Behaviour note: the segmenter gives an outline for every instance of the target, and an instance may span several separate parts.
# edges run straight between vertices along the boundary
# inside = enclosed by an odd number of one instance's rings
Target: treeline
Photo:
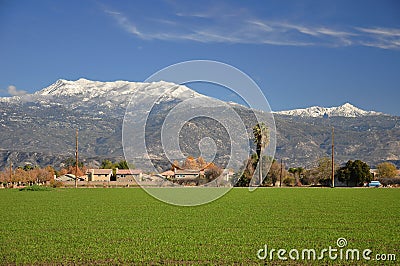
[[[314,167],[307,169],[302,167],[286,168],[283,164],[278,162],[274,158],[269,158],[263,155],[263,150],[270,144],[270,133],[268,127],[263,123],[258,123],[253,128],[254,143],[256,147],[256,152],[249,157],[244,163],[243,166],[235,176],[235,180],[237,180],[236,186],[249,186],[254,175],[259,180],[258,184],[266,186],[275,186],[279,178],[279,185],[294,186],[311,185],[332,186],[332,172],[334,172],[334,179],[346,184],[348,186],[362,186],[374,179],[380,178],[382,184],[400,184],[400,178],[396,179],[398,173],[395,165],[389,162],[385,162],[378,165],[376,176],[372,174],[368,165],[360,160],[349,160],[346,164],[339,167],[335,164],[336,168],[332,170],[332,160],[326,157],[318,159]],[[259,164],[258,173],[255,172]]]
[[[279,185],[290,186],[332,186],[332,162],[330,158],[325,157],[317,160],[314,167],[307,169],[300,167],[296,167],[288,168],[284,165],[273,159],[268,158],[264,156],[262,162],[263,173],[264,171],[262,186],[275,186]],[[370,168],[367,163],[357,160],[349,160],[345,165],[335,167],[334,172],[335,180],[339,181],[347,186],[362,186],[373,180],[379,180],[384,186],[391,185],[400,185],[400,178],[396,166],[392,163],[388,162],[384,162],[378,165],[375,173],[371,173]],[[248,186],[252,177],[255,173],[258,161],[258,155],[255,153],[244,163],[244,167],[239,171],[240,175],[236,186]],[[266,171],[269,164],[271,165],[267,174]]]
[[[55,179],[53,178],[69,174],[79,177],[86,175],[87,167],[81,162],[78,163],[78,169],[76,166],[75,159],[72,158],[68,158],[62,162],[62,167],[58,170],[51,166],[47,166],[42,168],[28,164],[24,166],[19,166],[15,169],[11,168],[6,168],[0,172],[0,182],[1,186],[5,187],[26,186],[30,186],[36,184],[45,184],[53,186],[60,186],[62,182],[55,181]],[[130,165],[124,160],[118,162],[114,162],[105,159],[101,163],[100,168],[107,169],[129,169]],[[131,165],[131,169],[133,169],[134,165]]]
[[[19,167],[16,169],[6,169],[0,172],[0,183],[5,187],[11,187],[24,185],[43,184],[49,182],[54,181],[54,176],[56,172],[53,167],[49,166],[42,168],[36,167],[32,167],[31,165],[27,165],[24,167]]]

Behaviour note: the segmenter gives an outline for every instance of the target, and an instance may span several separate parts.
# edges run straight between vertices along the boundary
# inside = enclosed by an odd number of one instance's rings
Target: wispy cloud
[[[27,91],[23,90],[18,90],[14,85],[10,85],[9,87],[8,85],[7,91],[9,95],[14,96],[21,96],[27,94]]]
[[[400,49],[400,29],[390,28],[384,28],[380,27],[370,28],[357,27],[354,29],[362,33],[362,38],[360,38],[360,44],[366,46],[375,47],[383,49],[391,49],[396,50]]]
[[[377,27],[373,28],[363,27],[345,27],[337,28],[324,25],[312,25],[283,21],[261,19],[252,15],[247,11],[242,9],[230,12],[220,12],[214,8],[212,10],[194,13],[186,12],[177,12],[168,17],[168,19],[143,17],[133,19],[118,11],[108,9],[104,9],[105,13],[112,17],[123,30],[143,40],[188,41],[207,43],[223,43],[264,44],[284,46],[322,46],[331,47],[354,46],[367,46],[385,49],[400,50],[400,29]]]
[[[141,38],[143,38],[145,37],[137,28],[128,18],[121,13],[119,12],[108,10],[104,10],[106,13],[113,17],[122,28],[129,33],[136,35]]]
[[[380,27],[374,28],[367,28],[357,27],[356,29],[362,32],[368,33],[376,35],[386,36],[395,37],[400,37],[400,29],[386,28],[378,28]]]

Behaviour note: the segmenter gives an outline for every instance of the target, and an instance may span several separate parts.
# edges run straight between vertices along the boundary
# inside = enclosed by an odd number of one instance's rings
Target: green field
[[[49,191],[36,191],[0,190],[0,260],[2,264],[171,264],[204,264],[208,265],[223,264],[283,264],[276,256],[273,260],[259,260],[255,254],[266,244],[271,248],[297,249],[312,248],[317,250],[336,246],[336,241],[340,236],[348,240],[347,248],[370,249],[375,253],[395,254],[400,262],[400,189],[389,189],[269,188],[264,188],[251,192],[244,188],[236,188],[218,200],[202,206],[192,207],[180,207],[168,205],[153,198],[139,188],[58,189]],[[290,260],[289,264],[351,264],[355,261],[331,261],[327,255],[322,261],[301,260],[297,261]],[[358,264],[367,264],[362,259]],[[368,261],[371,265],[377,261]]]

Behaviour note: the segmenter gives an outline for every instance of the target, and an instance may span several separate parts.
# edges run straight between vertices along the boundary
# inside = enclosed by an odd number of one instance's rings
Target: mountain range
[[[379,112],[373,111],[366,111],[358,108],[349,103],[346,103],[342,105],[337,107],[330,107],[326,108],[326,107],[315,106],[307,108],[276,112],[276,114],[305,117],[325,117],[325,118],[334,116],[339,117],[359,117],[368,116],[385,115]]]
[[[208,98],[185,86],[173,84],[164,81],[148,83],[122,81],[104,82],[81,79],[74,81],[60,79],[46,88],[31,94],[0,99],[0,167],[4,167],[12,162],[16,165],[22,165],[26,163],[59,167],[65,160],[74,156],[75,146],[75,128],[79,127],[80,158],[92,167],[98,165],[102,159],[121,160],[123,156],[121,140],[123,119],[133,93],[140,88],[145,92],[132,100],[139,106],[146,101],[149,95],[157,95],[168,87],[170,91],[159,99],[149,115],[146,134],[146,144],[159,171],[168,168],[168,162],[163,154],[160,138],[161,134],[161,126],[167,115],[178,103],[191,98]],[[285,165],[308,167],[312,166],[318,158],[331,155],[331,128],[335,127],[335,156],[339,164],[351,159],[361,159],[373,167],[380,162],[388,160],[400,165],[400,117],[388,115],[372,111],[365,111],[347,103],[341,106],[328,108],[316,107],[276,112],[274,114],[277,132],[276,158],[285,160]],[[180,138],[180,145],[185,155],[199,156],[200,152],[197,143],[205,136],[209,136],[215,141],[217,150],[216,162],[223,165],[228,159],[230,141],[223,128],[214,121],[203,117],[194,119],[182,127]],[[245,123],[248,133],[241,138],[251,139],[251,130],[255,123],[255,114],[263,113],[238,104],[229,103]]]

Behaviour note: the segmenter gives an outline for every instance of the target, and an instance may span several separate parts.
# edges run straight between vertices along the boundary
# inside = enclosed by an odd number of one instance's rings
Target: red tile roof
[[[140,169],[119,169],[116,171],[116,175],[138,175],[142,173],[142,170]]]

